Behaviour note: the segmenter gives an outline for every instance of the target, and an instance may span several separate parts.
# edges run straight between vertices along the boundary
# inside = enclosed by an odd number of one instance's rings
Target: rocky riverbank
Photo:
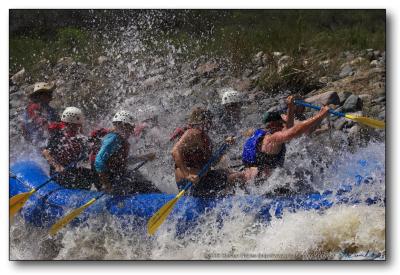
[[[69,57],[61,58],[54,66],[46,59],[41,60],[31,72],[22,69],[10,78],[9,98],[10,114],[10,136],[11,142],[22,137],[19,126],[27,100],[26,93],[31,89],[35,81],[55,81],[57,85],[52,105],[60,111],[67,106],[75,105],[83,108],[89,119],[95,121],[101,117],[108,116],[111,109],[118,105],[141,106],[151,103],[162,107],[169,114],[178,108],[186,110],[195,104],[219,105],[218,91],[224,87],[232,87],[241,92],[246,102],[244,112],[246,116],[260,116],[265,111],[280,105],[288,94],[299,94],[309,102],[316,104],[331,104],[335,110],[385,120],[386,95],[385,88],[386,71],[385,66],[386,57],[385,52],[371,49],[356,52],[346,51],[332,58],[320,51],[308,49],[299,57],[293,57],[280,52],[265,53],[261,52],[256,53],[251,63],[247,64],[240,72],[231,70],[230,63],[225,60],[209,60],[201,58],[188,62],[181,60],[177,52],[161,57],[154,56],[135,59],[131,53],[115,50],[104,56],[99,56],[92,66],[75,61]],[[333,131],[341,131],[347,133],[351,139],[364,142],[372,139],[384,139],[384,132],[364,127],[347,119],[332,117],[329,122]]]

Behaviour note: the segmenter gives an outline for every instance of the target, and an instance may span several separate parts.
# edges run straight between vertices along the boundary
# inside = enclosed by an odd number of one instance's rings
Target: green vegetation
[[[36,63],[43,59],[48,59],[53,65],[60,57],[72,57],[74,60],[86,63],[92,63],[98,55],[101,49],[101,44],[90,35],[90,32],[85,30],[71,27],[59,28],[54,36],[50,37],[36,34],[28,36],[24,35],[12,37],[11,35],[10,42],[10,73],[14,73],[23,67],[29,71],[34,73]]]
[[[201,56],[208,58],[222,58],[230,60],[231,67],[239,72],[249,62],[254,54],[260,51],[268,52],[279,51],[288,54],[296,59],[305,55],[304,49],[316,49],[325,53],[329,57],[333,57],[346,50],[362,50],[368,48],[385,50],[385,10],[172,10],[138,11],[130,10],[105,12],[100,10],[93,11],[77,10],[77,18],[87,18],[91,16],[96,16],[96,21],[102,22],[103,26],[92,26],[90,31],[81,27],[57,27],[56,29],[34,32],[35,26],[23,33],[10,33],[10,73],[14,73],[23,67],[29,70],[33,68],[35,63],[44,58],[53,63],[60,57],[69,56],[86,63],[92,63],[101,53],[101,42],[90,34],[105,31],[111,36],[120,36],[120,27],[127,24],[137,23],[141,30],[149,29],[143,40],[149,47],[149,51],[163,52],[168,50],[161,47],[163,45],[172,44],[181,50],[183,58],[190,59]],[[145,25],[148,17],[154,18],[151,24]],[[53,17],[62,11],[53,11]]]
[[[202,16],[194,16],[195,20],[184,28],[190,35],[181,35],[179,30],[171,36],[171,40],[181,46],[186,46],[190,55],[200,55],[228,57],[239,68],[249,62],[252,56],[259,51],[269,52],[278,51],[283,52],[295,57],[303,55],[302,48],[315,48],[332,55],[348,50],[359,50],[370,48],[385,50],[385,10],[232,10],[221,12],[221,18],[216,18],[211,29],[203,29],[202,38],[200,38],[199,31],[195,26],[201,26],[201,20],[208,22],[207,11],[193,11],[197,14],[202,12]]]

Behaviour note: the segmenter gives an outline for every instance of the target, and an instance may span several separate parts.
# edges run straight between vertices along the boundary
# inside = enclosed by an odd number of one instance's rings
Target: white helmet
[[[242,101],[241,95],[236,91],[230,88],[229,88],[222,90],[224,91],[222,95],[222,105],[224,105],[234,103],[241,103]]]
[[[61,120],[62,122],[78,124],[83,124],[84,118],[84,116],[82,112],[79,108],[73,107],[67,107],[62,114]]]
[[[121,122],[129,124],[132,126],[135,126],[134,119],[133,115],[129,112],[124,110],[120,110],[122,111],[117,112],[114,116],[112,120],[112,122]]]

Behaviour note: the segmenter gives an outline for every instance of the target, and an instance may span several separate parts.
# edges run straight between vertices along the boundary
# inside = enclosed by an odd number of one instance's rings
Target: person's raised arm
[[[289,96],[287,99],[288,108],[287,111],[287,117],[286,128],[288,129],[292,128],[294,124],[294,120],[295,112],[296,107],[294,103],[294,98],[293,96]]]
[[[275,133],[268,137],[273,142],[278,144],[282,144],[287,142],[295,138],[300,136],[308,131],[309,131],[310,128],[314,127],[320,123],[329,113],[329,109],[326,105],[325,107],[321,108],[320,112],[311,118],[305,121],[299,123],[293,126],[292,128],[278,132]]]

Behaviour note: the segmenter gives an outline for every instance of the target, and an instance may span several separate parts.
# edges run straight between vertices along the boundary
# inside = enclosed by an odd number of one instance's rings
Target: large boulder
[[[321,94],[315,95],[304,100],[306,101],[306,102],[314,104],[323,105],[331,104],[338,105],[340,104],[340,99],[338,95],[335,91],[328,91],[326,92]]]
[[[340,100],[340,105],[343,105],[344,103],[347,99],[349,97],[353,94],[352,93],[348,91],[342,91],[341,93],[340,91],[338,95]]]
[[[351,95],[351,96],[347,98],[343,105],[343,111],[346,112],[352,112],[357,111],[362,109],[363,103],[363,102],[361,98],[355,95]]]
[[[341,70],[339,74],[340,79],[341,78],[344,78],[353,74],[353,68],[349,65],[351,64],[345,63],[346,64],[342,65]]]

